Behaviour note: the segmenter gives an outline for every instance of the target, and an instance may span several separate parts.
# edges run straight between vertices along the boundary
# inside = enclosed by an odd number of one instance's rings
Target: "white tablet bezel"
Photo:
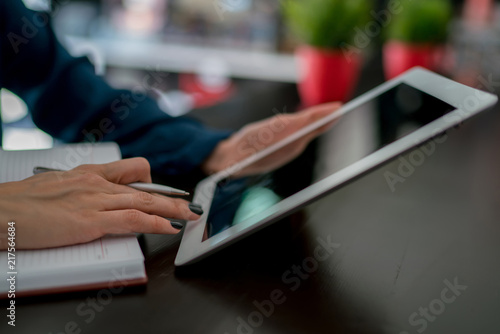
[[[187,222],[175,262],[177,266],[185,265],[196,261],[274,222],[355,178],[444,132],[448,129],[459,124],[468,118],[494,105],[497,101],[497,96],[463,85],[421,68],[415,68],[398,77],[375,88],[346,104],[330,115],[304,128],[274,145],[263,150],[241,162],[200,182],[196,188],[193,202],[200,204],[206,210],[199,220]],[[401,83],[405,83],[445,102],[451,105],[457,109],[372,153],[362,159],[281,201],[268,209],[203,241],[207,218],[216,185],[220,181],[237,171],[270,154],[300,137],[326,124],[361,105],[388,90]]]

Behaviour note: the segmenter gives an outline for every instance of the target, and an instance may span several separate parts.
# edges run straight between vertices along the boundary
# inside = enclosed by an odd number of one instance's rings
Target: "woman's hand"
[[[225,169],[233,165],[271,145],[278,142],[304,127],[324,117],[338,109],[342,105],[339,103],[330,103],[313,107],[294,114],[281,114],[259,122],[249,124],[218,145],[202,166],[203,171],[207,174],[215,173]],[[238,172],[239,176],[262,173],[273,170],[284,165],[294,159],[304,150],[308,143],[322,133],[329,129],[334,122],[329,124],[318,129],[288,145]]]
[[[16,245],[17,249],[53,247],[87,242],[111,233],[128,233],[132,232],[149,233],[174,234],[178,232],[165,217],[177,219],[192,220],[199,219],[198,215],[192,212],[187,201],[151,194],[133,189],[124,184],[135,182],[151,182],[149,162],[142,158],[134,158],[101,165],[83,165],[69,171],[43,173],[21,181],[0,184],[0,249],[7,249],[7,223],[14,220],[16,229]]]

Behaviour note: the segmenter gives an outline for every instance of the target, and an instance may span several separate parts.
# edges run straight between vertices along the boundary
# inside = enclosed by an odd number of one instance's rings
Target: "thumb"
[[[332,103],[327,103],[308,108],[301,111],[298,113],[302,116],[307,117],[308,121],[308,123],[312,123],[332,113],[338,109],[342,106],[342,103],[338,102],[330,102]]]

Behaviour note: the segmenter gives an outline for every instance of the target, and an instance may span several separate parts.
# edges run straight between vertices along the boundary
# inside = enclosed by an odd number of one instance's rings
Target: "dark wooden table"
[[[392,192],[384,178],[384,171],[397,171],[399,160],[384,166],[309,206],[303,213],[278,223],[191,267],[176,269],[173,264],[181,236],[147,236],[141,240],[149,282],[146,287],[128,288],[108,299],[98,291],[23,299],[18,299],[16,329],[7,328],[5,315],[0,326],[0,333],[200,333],[206,334],[263,333],[283,334],[304,333],[468,333],[500,333],[500,115],[498,107],[469,121],[458,130],[452,130],[432,155]],[[364,77],[376,76],[360,86],[374,86],[381,80],[380,71],[374,74],[367,71]],[[266,107],[268,111],[280,106],[273,102]]]

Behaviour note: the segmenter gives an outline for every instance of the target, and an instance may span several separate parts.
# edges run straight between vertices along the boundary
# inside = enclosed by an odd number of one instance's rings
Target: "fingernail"
[[[181,230],[183,228],[183,224],[178,222],[172,221],[171,223],[172,227],[174,227],[176,229]]]
[[[201,206],[197,204],[191,203],[189,205],[189,209],[194,213],[198,215],[202,215],[204,211],[203,210]]]

